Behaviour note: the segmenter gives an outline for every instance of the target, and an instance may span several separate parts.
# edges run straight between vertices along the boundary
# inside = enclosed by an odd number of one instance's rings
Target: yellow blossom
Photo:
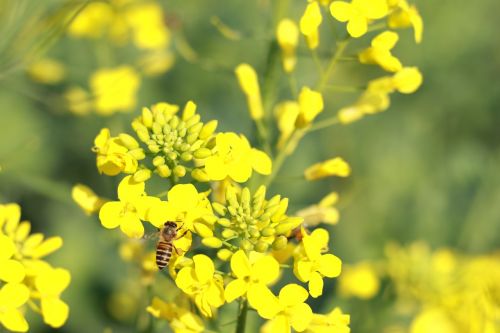
[[[70,112],[79,116],[88,114],[92,111],[93,107],[92,103],[93,103],[92,99],[89,93],[85,89],[75,86],[70,88],[64,93],[64,97],[67,103],[67,106]]]
[[[292,327],[296,332],[301,332],[305,330],[311,322],[313,314],[311,308],[305,302],[308,297],[307,291],[302,287],[296,284],[288,284],[281,289],[278,297],[271,294],[272,298],[268,297],[264,298],[265,302],[261,303],[257,308],[259,315],[266,319],[270,319],[261,329],[261,333],[289,333]],[[273,301],[268,301],[270,299]]]
[[[280,136],[277,145],[278,148],[282,148],[289,138],[295,129],[295,124],[298,116],[300,112],[300,107],[298,103],[294,101],[284,101],[276,106],[275,111],[275,115],[277,119],[277,125],[280,131]]]
[[[99,216],[101,223],[105,228],[112,229],[119,227],[128,237],[135,238],[141,238],[144,234],[144,227],[141,220],[147,220],[147,215],[150,208],[161,201],[158,198],[145,195],[145,182],[135,182],[131,176],[126,176],[120,183],[118,187],[118,195],[119,201],[111,201],[104,204],[99,211]]]
[[[275,281],[279,275],[279,263],[271,256],[251,251],[248,257],[242,249],[232,255],[231,260],[231,269],[236,278],[227,285],[225,291],[225,298],[228,303],[232,302],[237,298],[246,295],[251,306],[256,308],[260,302],[266,302],[262,298],[269,294],[270,291],[267,286]]]
[[[296,50],[299,40],[299,30],[296,23],[292,19],[285,18],[280,21],[277,28],[276,34],[277,40],[282,52],[282,59],[283,69],[287,72],[291,72],[294,70],[297,60],[296,54]]]
[[[371,46],[363,51],[359,55],[359,59],[361,63],[368,64],[377,64],[381,66],[384,70],[392,72],[396,72],[402,69],[402,65],[398,58],[394,57],[391,53],[391,49],[395,46],[399,38],[396,32],[388,31],[384,31],[376,36],[371,42]]]
[[[85,185],[81,184],[76,184],[72,189],[72,198],[87,215],[91,215],[92,213],[96,213],[106,201],[106,200],[100,197],[94,193],[92,189]]]
[[[132,31],[132,38],[134,43],[138,48],[145,49],[159,49],[164,48],[168,45],[170,38],[170,33],[165,24],[163,11],[161,7],[158,3],[146,2],[130,8],[125,14],[125,19]]]
[[[297,128],[302,128],[307,126],[312,123],[318,114],[322,112],[324,107],[323,98],[320,92],[315,91],[307,87],[303,87],[299,93],[298,102],[300,111],[295,124]]]
[[[369,299],[376,295],[379,289],[380,285],[379,279],[373,267],[368,263],[359,263],[355,265],[344,266],[343,269],[342,274],[339,279],[339,285],[340,293],[346,296],[354,296],[363,299]]]
[[[307,168],[304,172],[305,178],[308,180],[316,180],[331,176],[346,177],[350,176],[351,170],[349,164],[340,157],[337,157],[321,162],[315,164]]]
[[[308,4],[304,13],[301,18],[299,23],[301,32],[306,38],[307,44],[310,49],[316,49],[319,44],[319,27],[322,22],[322,17],[320,8],[318,2],[314,1]]]
[[[343,314],[339,308],[335,308],[329,313],[325,315],[321,314],[314,314],[310,323],[306,330],[307,333],[349,333],[350,331],[349,325],[350,321],[350,316],[346,314]]]
[[[336,192],[332,192],[323,198],[318,204],[312,205],[298,211],[296,215],[304,218],[304,224],[308,226],[315,226],[321,223],[336,225],[339,219],[339,214],[338,210],[334,206],[338,200],[338,195]]]
[[[67,270],[61,268],[51,269],[43,270],[43,272],[35,278],[35,285],[41,297],[41,311],[45,323],[52,327],[57,328],[61,327],[67,320],[69,313],[69,306],[59,298],[61,293],[66,289],[70,282],[71,276]]]
[[[68,29],[68,33],[72,36],[79,37],[98,38],[102,36],[113,18],[113,9],[108,3],[102,2],[91,2],[85,6],[85,7],[75,18],[71,23]]]
[[[173,66],[175,62],[175,58],[172,52],[164,50],[155,50],[145,54],[138,59],[137,65],[145,75],[152,76],[158,76],[170,70]]]
[[[215,153],[205,160],[205,170],[211,180],[222,180],[228,177],[237,182],[246,182],[252,174],[252,170],[262,174],[267,175],[271,173],[272,163],[268,155],[261,151],[251,147],[247,139],[242,135],[239,136],[231,132],[226,133],[220,133],[216,135]]]
[[[309,236],[304,229],[302,232],[303,237],[301,242],[302,248],[300,254],[296,255],[294,262],[294,273],[297,278],[303,282],[309,282],[309,291],[312,297],[317,297],[323,294],[323,277],[327,277],[331,278],[339,276],[341,271],[341,263],[340,259],[332,254],[322,254],[323,249],[327,247],[329,237],[328,232],[324,229],[315,229]]]
[[[29,328],[28,324],[22,312],[19,308],[23,306],[28,301],[30,293],[29,289],[24,284],[14,283],[7,283],[0,288],[0,323],[7,329],[14,332],[27,332]]]
[[[422,39],[423,29],[423,21],[416,7],[413,5],[410,6],[406,0],[399,0],[397,3],[397,8],[389,15],[388,22],[388,26],[391,28],[400,28],[413,27],[414,31],[414,37],[416,42],[420,43]]]
[[[393,78],[394,85],[395,89],[401,93],[410,94],[416,91],[421,85],[423,80],[422,75],[419,70],[415,67],[405,67],[396,73]]]
[[[64,66],[59,62],[53,59],[44,58],[38,60],[33,63],[28,67],[27,71],[30,77],[34,80],[40,83],[47,84],[55,84],[60,83],[64,78],[66,73]]]
[[[245,94],[247,98],[247,102],[251,118],[255,120],[259,120],[263,118],[264,114],[260,91],[257,74],[253,68],[249,65],[244,63],[238,66],[235,71],[240,87]]]
[[[215,273],[214,264],[208,256],[200,254],[193,257],[193,267],[185,267],[180,270],[175,280],[177,286],[185,293],[191,297],[202,314],[206,317],[213,317],[213,308],[218,308],[224,304],[224,291],[222,277]]]
[[[156,318],[164,319],[168,321],[171,328],[175,333],[202,333],[205,329],[202,319],[197,315],[186,308],[178,305],[177,303],[167,303],[157,297],[154,297],[150,306],[147,307],[147,311]]]
[[[350,35],[355,38],[363,36],[367,32],[369,24],[371,20],[379,19],[384,17],[388,14],[389,10],[386,0],[353,0],[349,3],[344,1],[333,1],[330,6],[331,15],[340,22],[348,22],[347,26],[347,30]]]
[[[89,80],[91,91],[95,98],[95,108],[97,113],[101,115],[110,115],[118,111],[128,112],[132,110],[137,105],[137,93],[140,85],[141,79],[133,67],[125,65],[114,68],[102,68],[93,73]]]
[[[453,322],[447,315],[445,312],[439,309],[435,308],[434,309],[430,308],[431,309],[426,309],[417,315],[412,321],[409,333],[426,333],[430,332],[449,333],[454,333],[460,331]]]
[[[17,260],[13,259],[13,257],[16,252],[16,248],[15,244],[12,239],[2,234],[0,228],[0,281],[11,282],[20,282],[24,279],[25,275],[25,269],[23,265]]]
[[[138,165],[137,158],[144,158],[144,154],[142,150],[134,139],[128,136],[126,137],[133,140],[127,140],[127,144],[119,137],[111,137],[109,129],[105,128],[95,137],[93,151],[97,154],[96,161],[97,167],[100,173],[112,176],[119,174],[121,172],[128,173],[132,173],[136,172]]]

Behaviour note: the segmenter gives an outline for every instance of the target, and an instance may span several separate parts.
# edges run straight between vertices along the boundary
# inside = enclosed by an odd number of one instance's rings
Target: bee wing
[[[142,239],[147,240],[157,238],[159,237],[160,232],[159,230],[157,231],[146,234],[142,237]]]

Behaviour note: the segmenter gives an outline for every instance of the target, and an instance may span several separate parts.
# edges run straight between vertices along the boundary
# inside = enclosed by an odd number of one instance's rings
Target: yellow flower
[[[180,306],[176,303],[167,303],[157,297],[154,297],[151,305],[147,307],[147,311],[155,317],[167,320],[174,333],[202,333],[205,329],[202,319],[197,315],[187,309],[187,308]]]
[[[99,211],[99,217],[102,225],[108,229],[113,229],[119,226],[122,231],[129,237],[134,238],[141,238],[144,234],[144,227],[141,220],[147,220],[147,215],[150,208],[161,201],[158,198],[145,195],[145,182],[135,182],[131,176],[126,176],[120,183],[118,187],[118,195],[119,201],[111,201],[104,204]]]
[[[133,67],[124,65],[116,68],[102,68],[93,73],[90,79],[90,87],[95,99],[95,108],[97,113],[101,115],[110,115],[118,111],[122,111],[126,112],[131,110],[137,105],[137,94],[141,81],[140,77]]]
[[[368,263],[359,263],[355,265],[344,267],[341,275],[339,279],[339,289],[342,294],[346,296],[354,296],[363,299],[369,299],[376,295],[380,287],[380,283],[377,275],[373,267]]]
[[[19,261],[12,258],[16,252],[16,247],[12,239],[2,234],[0,228],[0,281],[11,282],[20,282],[24,279],[25,275],[25,268]]]
[[[299,94],[298,100],[300,111],[295,124],[297,128],[302,128],[308,126],[316,118],[318,114],[322,112],[324,107],[323,98],[320,92],[317,92],[307,87],[303,87]]]
[[[43,270],[43,272],[35,278],[35,285],[41,297],[41,311],[45,323],[52,327],[57,328],[61,327],[67,320],[69,313],[69,308],[67,304],[60,299],[60,294],[66,289],[70,282],[71,276],[67,270],[61,268],[51,269]]]
[[[395,46],[399,38],[397,33],[390,31],[384,31],[376,36],[371,42],[371,46],[363,51],[359,55],[359,59],[361,63],[368,64],[377,64],[381,66],[384,70],[392,72],[396,72],[402,69],[402,65],[398,58],[394,57],[391,53],[391,49]]]
[[[247,98],[247,102],[251,118],[255,120],[259,120],[263,118],[264,114],[260,91],[257,74],[253,68],[249,65],[245,63],[238,65],[235,71],[240,87],[246,96]]]
[[[7,283],[0,288],[0,323],[7,329],[14,332],[27,332],[29,328],[28,324],[22,312],[19,308],[23,306],[28,301],[30,293],[29,289],[24,284],[14,283]]]
[[[283,69],[287,72],[291,72],[294,70],[297,60],[296,54],[296,50],[299,40],[299,30],[295,22],[291,19],[285,18],[280,21],[277,28],[276,34],[277,40],[282,52],[282,59]]]
[[[66,73],[63,64],[53,59],[45,58],[36,61],[29,66],[27,70],[28,73],[32,79],[40,83],[47,84],[56,84],[61,82],[64,78]]]
[[[257,309],[260,316],[266,319],[271,319],[261,329],[261,333],[289,333],[292,327],[297,332],[303,332],[308,326],[311,321],[313,314],[311,308],[304,302],[308,297],[307,291],[302,287],[296,284],[288,284],[281,289],[278,298],[271,294],[273,301],[260,304]]]
[[[175,62],[175,58],[173,53],[169,51],[163,50],[155,50],[145,54],[139,58],[137,64],[140,68],[143,73],[148,76],[158,76],[170,70],[173,66]]]
[[[411,324],[409,333],[425,333],[430,332],[449,333],[453,333],[461,331],[453,322],[446,313],[438,308],[429,308],[424,310],[416,316],[413,320]]]
[[[92,189],[85,185],[81,184],[77,184],[73,186],[71,196],[72,194],[72,198],[87,215],[90,215],[99,211],[101,207],[106,201],[106,200],[98,196],[94,193]]]
[[[125,14],[125,19],[132,31],[132,38],[135,45],[141,49],[161,49],[166,47],[170,40],[170,33],[165,24],[164,15],[163,11],[160,5],[156,3],[144,3],[131,7]]]
[[[331,176],[346,177],[350,176],[351,170],[349,164],[340,157],[337,157],[321,162],[315,164],[307,168],[304,172],[305,178],[308,180],[316,180]]]
[[[277,119],[277,125],[280,132],[280,136],[277,145],[278,148],[282,148],[289,138],[295,129],[295,124],[298,116],[300,112],[300,107],[298,103],[294,101],[284,101],[276,106],[275,111],[275,115]]]
[[[226,133],[219,133],[216,137],[215,153],[211,156],[205,159],[205,170],[211,180],[222,180],[228,177],[237,182],[246,182],[250,177],[253,170],[261,174],[268,175],[271,173],[272,163],[268,155],[261,151],[251,147],[247,139],[242,135],[239,136],[231,132]]]
[[[77,86],[72,87],[68,88],[64,95],[69,111],[76,115],[82,116],[88,114],[92,111],[93,107],[92,103],[92,99],[89,94],[86,90],[82,88]]]
[[[416,42],[420,43],[422,39],[423,29],[423,21],[416,7],[413,5],[410,6],[406,0],[399,0],[397,5],[397,9],[390,14],[388,20],[388,24],[390,28],[400,28],[413,27],[414,31],[414,37]]]
[[[244,296],[246,293],[250,306],[256,308],[261,302],[265,302],[265,298],[270,292],[267,286],[275,282],[279,275],[279,263],[272,256],[266,255],[251,251],[248,257],[243,250],[238,250],[231,258],[231,269],[236,278],[227,285],[225,291],[225,300],[229,303],[233,302],[236,298]]]
[[[419,88],[423,81],[422,75],[417,67],[405,67],[396,73],[393,78],[394,85],[395,89],[401,93],[410,94],[414,92]]]
[[[323,294],[323,277],[327,277],[331,278],[339,276],[341,271],[341,263],[340,259],[332,254],[322,254],[323,249],[327,247],[329,237],[328,232],[324,229],[319,228],[314,230],[309,236],[304,229],[302,231],[303,237],[301,242],[302,250],[300,254],[295,257],[294,264],[294,274],[301,282],[309,282],[309,293],[315,298]]]
[[[149,221],[158,228],[163,226],[164,222],[169,221],[177,221],[181,229],[181,233],[188,230],[192,232],[211,227],[210,222],[214,222],[211,218],[213,215],[209,200],[206,197],[206,193],[198,193],[194,185],[190,184],[177,184],[168,191],[167,201],[157,201],[151,208],[148,215]]]
[[[79,37],[98,38],[102,36],[113,18],[113,9],[108,3],[100,2],[91,2],[85,6],[85,7],[71,23],[68,29],[68,33],[72,36]]]
[[[325,315],[321,314],[313,314],[312,320],[307,328],[306,333],[349,333],[350,331],[349,325],[350,321],[350,316],[342,313],[342,311],[338,308],[336,308],[329,313]]]
[[[301,18],[299,23],[301,32],[306,38],[307,44],[310,49],[316,49],[319,44],[319,27],[322,22],[322,17],[320,8],[318,2],[315,1],[308,4],[304,13]]]
[[[97,155],[96,162],[99,172],[111,176],[117,175],[121,172],[128,173],[132,173],[136,172],[138,165],[138,159],[144,158],[144,153],[135,140],[129,136],[122,136],[122,138],[127,138],[127,146],[120,137],[111,137],[110,134],[109,129],[105,128],[95,137],[93,150]]]
[[[222,277],[215,273],[214,264],[208,256],[201,254],[193,256],[193,267],[185,267],[180,270],[175,280],[177,286],[185,293],[191,297],[202,314],[206,317],[213,317],[213,308],[218,308],[224,304],[224,291]]]
[[[384,17],[388,14],[389,10],[386,0],[352,0],[351,4],[344,1],[333,1],[330,6],[331,15],[340,22],[348,22],[347,26],[347,30],[350,35],[355,38],[361,37],[367,32],[369,24],[371,20],[379,19]]]
[[[335,191],[326,196],[317,204],[309,206],[297,212],[296,215],[304,218],[304,225],[311,226],[315,226],[321,223],[324,223],[333,225],[337,224],[339,218],[339,214],[338,210],[334,206],[338,200],[338,195]]]

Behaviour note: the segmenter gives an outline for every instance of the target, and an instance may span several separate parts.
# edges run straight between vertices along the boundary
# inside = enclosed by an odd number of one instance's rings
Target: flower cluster
[[[71,278],[70,274],[66,269],[53,267],[47,262],[43,258],[57,250],[62,246],[62,239],[58,237],[45,238],[41,233],[30,233],[31,225],[28,221],[21,221],[21,213],[20,206],[16,204],[0,205],[0,323],[7,329],[14,332],[27,332],[30,327],[24,316],[27,306],[41,314],[45,323],[54,328],[59,328],[66,322],[69,312],[69,306],[60,299],[60,295],[69,285]]]

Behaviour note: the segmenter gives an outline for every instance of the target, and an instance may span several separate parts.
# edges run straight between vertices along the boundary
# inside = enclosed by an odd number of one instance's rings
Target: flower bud
[[[208,238],[213,236],[213,232],[207,225],[198,222],[193,224],[195,231],[195,232],[203,238]]]
[[[203,140],[211,136],[215,131],[218,124],[217,120],[214,120],[210,121],[204,125],[199,134],[199,138]]]
[[[144,182],[151,178],[151,171],[148,169],[141,169],[134,173],[133,178],[134,181],[139,183],[140,182]]]
[[[194,152],[194,157],[198,159],[203,159],[208,157],[212,155],[212,151],[206,148],[200,148]]]
[[[221,225],[222,226],[226,227],[230,227],[231,225],[231,221],[229,219],[225,218],[221,218],[217,220],[217,223]]]
[[[142,109],[142,122],[145,126],[150,128],[152,126],[153,122],[153,115],[151,111],[148,108],[144,107]]]
[[[156,156],[157,157],[153,158],[153,161],[152,162],[155,167],[157,167],[157,166],[165,164],[165,158],[161,156]]]
[[[119,139],[123,145],[124,146],[130,150],[140,147],[137,141],[131,136],[125,133],[120,133],[118,137],[119,137]]]
[[[233,254],[230,250],[226,249],[221,249],[217,252],[217,256],[220,260],[224,261],[228,261],[231,258]]]
[[[284,248],[287,244],[287,238],[284,236],[278,236],[274,241],[272,245],[273,249],[276,250],[280,250]]]
[[[266,252],[269,246],[269,244],[263,241],[259,241],[255,246],[255,250],[262,253]]]
[[[208,175],[203,170],[199,169],[195,169],[191,172],[191,176],[196,180],[200,182],[208,182],[210,179]]]
[[[177,177],[184,177],[186,173],[186,171],[185,167],[181,165],[178,165],[174,167],[173,172]]]
[[[209,237],[207,238],[203,238],[202,240],[202,244],[208,247],[213,248],[220,248],[222,245],[223,244],[221,240],[215,237]]]
[[[166,178],[170,176],[171,174],[171,170],[167,165],[163,164],[156,167],[156,171],[157,171],[160,177]]]

